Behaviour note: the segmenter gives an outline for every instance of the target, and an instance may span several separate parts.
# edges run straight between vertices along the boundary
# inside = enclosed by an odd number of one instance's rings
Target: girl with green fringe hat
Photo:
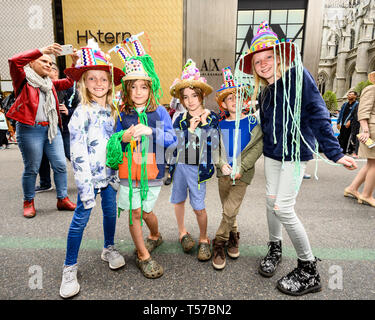
[[[317,267],[317,258],[313,255],[306,232],[294,209],[295,203],[305,170],[307,162],[313,158],[313,154],[319,157],[318,153],[314,151],[317,141],[328,159],[349,169],[355,169],[356,165],[353,159],[344,155],[333,132],[330,121],[330,115],[311,75],[302,65],[300,54],[296,45],[289,41],[279,40],[276,34],[270,28],[267,22],[263,22],[259,27],[256,34],[252,40],[249,52],[241,58],[240,69],[244,72],[253,75],[255,80],[255,89],[252,101],[259,100],[261,124],[263,133],[266,187],[266,203],[269,232],[269,250],[265,258],[260,261],[259,273],[267,278],[273,276],[281,259],[282,226],[284,226],[297,253],[298,261],[298,267],[277,282],[277,288],[284,293],[292,295],[300,295],[321,290],[321,282]]]
[[[133,37],[126,41],[131,45],[133,55],[121,45],[117,51],[121,56],[125,64],[123,70],[125,74],[122,80],[122,100],[120,116],[117,125],[116,133],[112,137],[107,146],[107,166],[119,169],[120,184],[118,206],[118,214],[124,210],[129,211],[129,229],[136,248],[136,264],[146,278],[157,278],[163,275],[163,267],[151,257],[150,253],[163,242],[162,237],[158,229],[158,220],[153,210],[163,184],[165,165],[165,150],[177,141],[169,115],[165,108],[158,104],[162,94],[159,79],[155,71],[152,58],[146,54],[137,37]],[[150,233],[145,243],[142,232],[143,220],[145,221]]]

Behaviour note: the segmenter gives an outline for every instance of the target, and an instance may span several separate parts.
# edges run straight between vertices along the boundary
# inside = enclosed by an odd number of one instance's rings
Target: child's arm
[[[95,205],[95,200],[94,187],[92,181],[92,176],[89,159],[87,141],[87,121],[86,112],[82,105],[79,105],[74,112],[68,125],[70,134],[70,143],[71,161],[75,180],[80,198],[83,204],[85,209],[93,208]]]
[[[251,136],[252,143],[250,148],[246,150],[247,149],[244,150],[242,155],[241,156],[241,167],[240,172],[241,176],[247,171],[252,168],[253,168],[257,160],[259,159],[263,152],[263,138],[262,140],[263,135],[259,123],[252,131],[252,138]]]
[[[158,107],[157,110],[158,115],[159,113],[160,119],[160,123],[157,123],[157,127],[155,128],[151,128],[152,130],[152,136],[154,140],[159,145],[165,148],[166,148],[174,144],[177,144],[177,137],[173,128],[172,122],[170,117],[168,113],[164,107]]]
[[[303,78],[302,107],[305,107],[309,116],[308,124],[327,158],[334,162],[338,161],[344,155],[336,137],[335,138],[331,123],[329,112],[317,87],[314,80],[308,71],[305,68]]]

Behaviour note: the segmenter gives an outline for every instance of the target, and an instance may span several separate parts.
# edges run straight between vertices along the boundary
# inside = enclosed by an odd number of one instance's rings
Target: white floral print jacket
[[[71,161],[79,196],[86,210],[95,206],[95,196],[94,189],[104,188],[110,183],[116,181],[117,177],[116,171],[106,166],[106,147],[107,143],[114,131],[115,122],[108,104],[106,108],[93,101],[90,105],[79,104],[73,114],[69,122],[68,126],[70,134],[70,139]]]

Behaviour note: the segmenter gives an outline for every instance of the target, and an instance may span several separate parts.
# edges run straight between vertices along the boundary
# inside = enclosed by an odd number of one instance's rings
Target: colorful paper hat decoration
[[[221,108],[222,103],[227,96],[232,93],[236,93],[236,87],[233,76],[231,68],[229,66],[227,67],[222,69],[223,77],[223,83],[220,88],[220,89],[216,91],[216,100],[220,108]]]
[[[128,38],[121,43],[112,48],[109,53],[113,51],[117,53],[120,57],[124,64],[123,70],[125,74],[122,80],[124,93],[125,89],[124,81],[131,80],[144,80],[151,81],[151,86],[157,103],[159,102],[162,96],[162,91],[159,78],[155,70],[153,61],[151,57],[146,52],[142,44],[139,39],[140,36],[144,34],[144,31]]]
[[[89,70],[101,70],[106,71],[111,73],[113,69],[113,81],[116,86],[121,84],[121,80],[124,75],[123,71],[117,68],[112,66],[110,62],[110,56],[101,51],[98,45],[94,39],[89,39],[87,46],[82,48],[77,52],[80,57],[75,67],[65,69],[64,73],[75,81],[79,81],[83,73]]]
[[[285,55],[286,63],[289,64],[294,61],[295,53],[295,48],[293,44],[288,40],[283,39],[279,40],[277,36],[272,30],[269,25],[267,21],[263,21],[259,26],[256,34],[253,38],[249,49],[247,54],[244,56],[243,61],[244,64],[243,71],[248,74],[253,74],[252,65],[252,58],[254,54],[263,51],[272,49],[277,45],[283,54],[285,46]],[[241,60],[240,70],[242,70],[242,62]],[[291,57],[291,61],[289,61],[289,57]]]
[[[184,88],[192,88],[197,87],[202,89],[204,96],[208,96],[213,90],[211,86],[207,84],[207,80],[203,77],[200,76],[199,70],[196,66],[196,63],[192,59],[188,59],[183,69],[181,79],[175,79],[170,89],[170,93],[172,96],[181,100],[180,95],[180,90]]]

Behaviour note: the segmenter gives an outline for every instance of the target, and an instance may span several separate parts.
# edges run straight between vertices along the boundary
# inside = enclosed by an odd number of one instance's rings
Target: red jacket
[[[21,93],[16,100],[7,113],[7,117],[28,125],[35,125],[35,119],[39,103],[39,95],[40,89],[32,86],[26,83]],[[15,55],[9,59],[10,74],[12,79],[15,94],[17,95],[20,87],[26,76],[23,68],[30,62],[37,59],[43,55],[39,49],[35,49],[27,51]],[[54,81],[53,82],[52,90],[56,101],[56,108],[59,120],[59,126],[62,128],[61,118],[59,110],[59,103],[56,91],[63,91],[73,86],[74,82],[71,78],[67,78]]]

